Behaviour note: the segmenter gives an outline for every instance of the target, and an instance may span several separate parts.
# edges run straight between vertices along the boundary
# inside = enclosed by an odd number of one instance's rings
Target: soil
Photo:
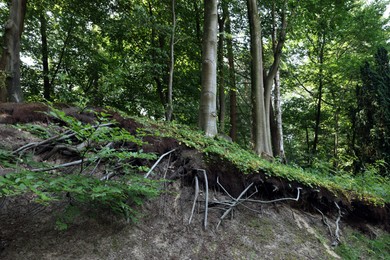
[[[327,215],[331,229],[336,230],[335,221],[338,215],[333,203],[337,201],[344,211],[340,224],[342,241],[348,226],[375,236],[388,226],[388,206],[383,209],[371,208],[361,203],[349,204],[342,198],[336,198],[325,190],[315,190],[307,187],[303,187],[299,202],[290,201],[270,203],[244,203],[236,207],[230,215],[221,222],[221,217],[225,211],[220,204],[211,202],[231,200],[228,194],[236,198],[251,183],[259,189],[256,199],[269,200],[288,197],[295,198],[299,184],[289,182],[275,178],[268,178],[261,173],[245,176],[239,173],[231,164],[212,157],[207,160],[198,151],[182,146],[175,139],[149,136],[143,140],[149,142],[142,147],[144,151],[162,154],[176,148],[172,156],[163,159],[154,171],[153,179],[163,175],[172,181],[165,184],[163,195],[147,202],[137,209],[139,213],[137,222],[126,222],[122,217],[106,211],[91,208],[86,205],[76,205],[82,210],[70,219],[68,228],[61,228],[58,223],[69,213],[69,202],[65,196],[63,200],[46,206],[35,203],[31,194],[8,198],[0,198],[0,259],[335,259],[340,258],[333,250],[332,243],[336,240],[329,235],[328,227],[323,224],[323,218],[314,208],[318,208]],[[0,148],[15,149],[23,144],[41,140],[26,131],[20,130],[9,124],[33,122],[44,127],[50,119],[39,111],[47,111],[39,104],[18,106],[7,104],[0,104]],[[205,225],[205,197],[203,176],[198,169],[206,169],[209,186],[209,205],[206,228]],[[125,128],[134,134],[141,124],[114,114],[114,118]],[[77,115],[78,119],[85,122],[94,122],[93,114],[79,113],[74,108],[64,107],[68,112]],[[200,179],[201,191],[193,215],[191,215],[195,191],[194,184],[195,175]],[[10,171],[0,165],[0,175],[6,175]],[[219,181],[227,192],[223,191],[217,183],[217,176]],[[247,191],[249,195],[254,192],[253,188]],[[151,166],[151,162],[140,162]]]

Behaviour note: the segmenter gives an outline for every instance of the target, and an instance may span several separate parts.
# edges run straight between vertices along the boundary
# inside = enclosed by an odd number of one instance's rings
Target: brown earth
[[[154,177],[165,176],[173,182],[166,184],[166,192],[158,198],[147,202],[139,210],[139,221],[135,223],[126,223],[120,216],[90,208],[86,205],[79,205],[82,211],[74,217],[66,230],[59,230],[58,222],[66,213],[68,202],[65,197],[63,201],[44,206],[34,203],[31,195],[9,198],[0,198],[0,259],[333,259],[338,258],[331,245],[334,240],[329,234],[328,230],[315,208],[319,208],[330,220],[330,226],[334,231],[337,212],[334,206],[335,200],[342,207],[341,238],[353,227],[375,237],[388,223],[388,208],[380,209],[369,207],[361,203],[349,204],[342,198],[337,198],[325,190],[316,190],[276,178],[268,178],[262,173],[244,176],[234,166],[215,157],[208,158],[207,163],[202,154],[192,149],[182,146],[174,139],[148,136],[143,140],[149,142],[141,148],[146,152],[154,152],[160,155],[175,148],[179,149],[168,158],[163,159],[155,171]],[[25,144],[40,139],[25,131],[19,130],[9,124],[33,122],[43,126],[53,119],[42,113],[48,109],[42,104],[25,104],[17,106],[12,104],[0,104],[0,148],[15,149]],[[204,192],[201,193],[191,225],[189,223],[194,197],[194,177],[198,176],[202,186],[205,180],[197,169],[206,169],[211,201],[231,200],[217,183],[217,176],[220,184],[235,198],[251,183],[258,188],[257,199],[268,200],[296,196],[297,187],[303,188],[299,202],[280,202],[268,204],[246,203],[236,207],[231,217],[224,219],[217,229],[220,218],[225,211],[220,204],[209,203],[207,229],[204,228]],[[125,128],[134,134],[141,124],[114,113],[113,117]],[[90,113],[80,113],[74,108],[66,107],[63,109],[83,122],[93,122],[94,116]],[[0,165],[0,175],[6,175],[9,171]],[[139,162],[144,163],[151,167],[151,162]],[[249,195],[254,192],[253,188],[248,191]]]

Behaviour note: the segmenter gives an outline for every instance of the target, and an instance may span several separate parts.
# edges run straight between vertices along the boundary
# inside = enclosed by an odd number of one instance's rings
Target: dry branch
[[[58,165],[52,166],[54,167],[44,168],[33,169],[30,171],[35,172],[41,172],[55,170],[55,169],[64,168],[72,166],[79,165],[83,163],[83,160],[78,160],[76,161],[70,162]]]

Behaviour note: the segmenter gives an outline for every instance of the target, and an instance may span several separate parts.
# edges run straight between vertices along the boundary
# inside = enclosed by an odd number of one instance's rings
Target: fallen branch
[[[194,213],[197,200],[199,193],[199,183],[198,178],[199,177],[195,176],[195,193],[194,200],[192,208],[191,215],[189,219],[189,223],[187,224],[191,224],[192,218]]]
[[[164,157],[173,152],[178,149],[176,148],[172,150],[168,152],[167,152],[160,156],[160,157],[156,162],[146,174],[145,174],[144,178],[148,178],[148,177],[152,172],[154,169]]]
[[[21,147],[14,151],[13,150],[13,154],[17,154],[33,148],[34,148],[51,143],[55,141],[56,142],[58,142],[72,137],[76,135],[77,133],[71,131],[73,130],[68,130],[63,133],[64,134],[56,135],[45,140],[40,142],[35,142],[27,144]],[[85,130],[93,129],[97,129],[100,127],[105,127],[113,125],[113,123],[107,123],[105,124],[97,125],[89,127],[88,126]]]
[[[82,164],[83,162],[83,160],[79,160],[75,161],[58,165],[52,167],[46,168],[33,169],[30,171],[35,172],[40,172],[49,171],[61,168],[64,168],[76,165]]]

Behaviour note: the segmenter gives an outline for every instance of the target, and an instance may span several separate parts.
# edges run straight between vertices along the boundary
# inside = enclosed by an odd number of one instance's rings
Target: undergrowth
[[[52,108],[50,115],[56,118],[64,124],[67,131],[60,134],[58,138],[52,138],[56,142],[60,142],[61,147],[66,147],[77,154],[68,159],[81,159],[81,163],[78,167],[68,168],[48,163],[39,162],[33,152],[25,151],[18,153],[0,149],[0,165],[12,172],[0,177],[0,197],[15,196],[30,193],[34,194],[36,202],[47,204],[53,201],[63,199],[65,194],[72,201],[76,201],[93,208],[106,208],[123,215],[129,220],[136,220],[136,212],[133,207],[142,203],[145,199],[157,196],[160,191],[159,182],[146,179],[141,176],[139,172],[144,172],[147,168],[134,165],[134,160],[156,160],[156,154],[145,153],[141,150],[136,151],[127,148],[129,143],[139,147],[144,143],[140,138],[117,126],[115,122],[109,119],[109,115],[101,112],[96,114],[97,120],[97,125],[84,124],[72,117],[68,116],[63,112]],[[17,126],[42,138],[53,137],[53,133],[40,126],[29,125]],[[109,175],[117,177],[110,179]],[[53,130],[52,126],[47,128]],[[96,176],[99,171],[100,175]],[[54,143],[54,147],[58,144]]]
[[[382,260],[389,259],[390,251],[390,234],[385,234],[381,235],[374,239],[370,239],[362,234],[358,232],[354,232],[350,235],[346,236],[346,242],[342,243],[335,249],[336,253],[342,257],[342,259],[375,259]]]
[[[287,165],[277,162],[270,162],[261,158],[251,151],[245,150],[235,143],[231,142],[219,137],[213,138],[208,138],[200,131],[196,131],[187,126],[171,123],[149,121],[144,118],[133,118],[146,126],[150,130],[150,135],[157,135],[176,138],[183,144],[189,147],[197,149],[207,155],[211,154],[219,156],[221,159],[229,161],[237,167],[243,174],[262,172],[269,176],[279,177],[291,181],[296,181],[310,187],[322,187],[332,191],[335,195],[342,193],[347,199],[364,201],[367,203],[382,206],[386,203],[390,203],[390,182],[389,178],[382,177],[372,171],[368,171],[360,175],[354,176],[346,172],[325,172],[317,170],[303,169],[297,166]],[[149,128],[147,126],[157,123],[158,127]]]

